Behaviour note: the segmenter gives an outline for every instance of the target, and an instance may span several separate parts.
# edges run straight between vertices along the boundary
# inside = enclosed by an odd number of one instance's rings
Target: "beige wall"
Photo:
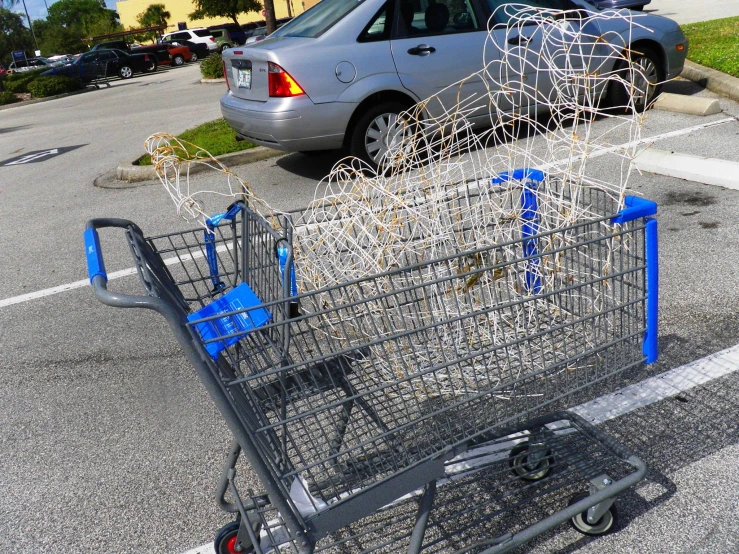
[[[189,0],[123,0],[116,3],[116,7],[121,23],[126,29],[139,26],[136,18],[140,13],[144,12],[149,5],[156,3],[164,4],[166,10],[170,12],[171,16],[167,22],[168,26],[167,32],[176,31],[178,22],[186,22],[189,28],[202,27],[230,22],[227,17],[217,18],[208,18],[196,20],[190,20],[188,14],[195,10],[194,3]],[[293,15],[297,15],[317,2],[317,0],[305,0],[305,9],[302,0],[274,0],[276,18],[288,17],[287,1],[291,1]],[[264,20],[260,12],[249,12],[239,15],[238,19],[241,24],[253,21]]]

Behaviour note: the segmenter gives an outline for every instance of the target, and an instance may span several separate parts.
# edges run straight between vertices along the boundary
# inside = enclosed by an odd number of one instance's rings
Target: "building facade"
[[[178,30],[178,24],[184,24],[188,28],[204,27],[231,22],[227,17],[192,20],[188,15],[196,9],[194,2],[190,0],[123,0],[116,2],[116,7],[122,26],[127,29],[139,27],[137,16],[145,11],[149,5],[157,3],[165,5],[165,10],[170,12],[171,16],[167,21],[168,27],[165,32],[170,32]],[[316,3],[316,0],[305,0],[305,6],[302,0],[274,0],[276,18],[280,18],[297,15]],[[250,12],[239,15],[238,20],[240,24],[264,20],[260,12]]]

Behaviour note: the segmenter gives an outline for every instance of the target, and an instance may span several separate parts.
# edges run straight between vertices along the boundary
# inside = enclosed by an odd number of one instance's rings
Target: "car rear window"
[[[322,0],[313,7],[295,18],[280,29],[276,31],[270,36],[283,36],[316,38],[325,32],[357,7],[362,4],[363,0]]]
[[[194,34],[200,37],[206,37],[211,35],[211,31],[210,31],[206,29],[201,29],[203,30],[195,30],[192,32],[196,33]]]

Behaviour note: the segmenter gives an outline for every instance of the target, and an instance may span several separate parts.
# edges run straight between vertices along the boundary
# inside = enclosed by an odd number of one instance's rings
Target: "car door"
[[[117,75],[120,68],[121,62],[118,57],[117,53],[110,50],[105,51],[101,51],[98,60],[97,70],[101,77],[105,71],[104,75],[109,76],[113,76]]]
[[[584,88],[577,85],[583,81],[579,77],[592,72],[597,64],[600,47],[597,38],[600,34],[597,23],[586,18],[589,15],[569,0],[485,0],[491,13],[490,26],[490,38],[492,49],[499,52],[499,61],[489,66],[490,80],[495,83],[496,96],[501,99],[501,107],[508,103],[507,110],[522,108],[526,109],[562,101],[573,94],[584,95]]]
[[[394,62],[402,85],[421,99],[434,98],[425,108],[431,117],[440,117],[461,105],[469,119],[487,118],[489,101],[485,84],[480,75],[473,75],[483,69],[483,51],[487,36],[484,16],[475,0],[396,0],[396,24],[391,47]]]

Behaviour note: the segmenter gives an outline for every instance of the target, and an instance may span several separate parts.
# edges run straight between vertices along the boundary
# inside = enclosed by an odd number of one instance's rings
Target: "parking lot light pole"
[[[27,8],[25,0],[22,0],[24,8],[27,18],[29,26],[29,31],[30,29],[34,42],[36,51],[39,51],[39,49],[35,34],[32,28],[32,22],[28,11]],[[48,6],[47,8],[47,14],[48,12]]]

